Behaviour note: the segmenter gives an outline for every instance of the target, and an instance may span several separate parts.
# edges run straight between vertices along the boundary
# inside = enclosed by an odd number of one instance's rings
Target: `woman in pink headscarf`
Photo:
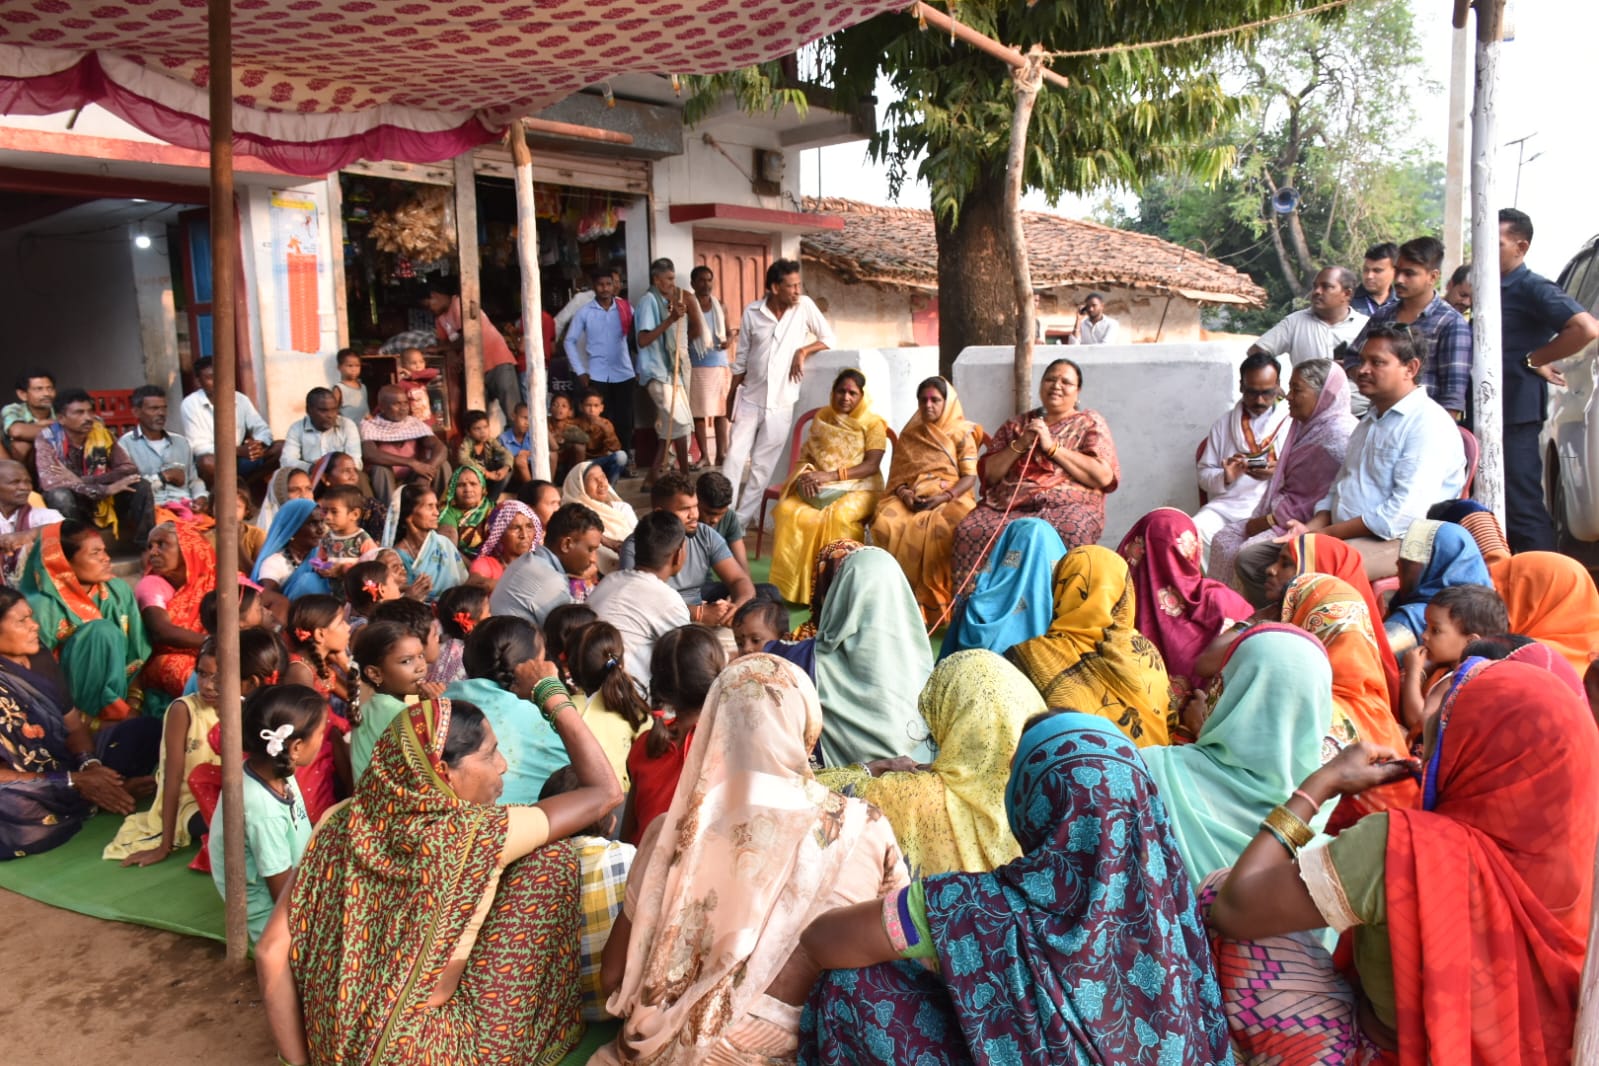
[[[1349,406],[1349,381],[1336,360],[1308,360],[1294,368],[1287,396],[1293,423],[1276,470],[1251,519],[1226,525],[1212,540],[1208,559],[1208,577],[1226,584],[1234,584],[1236,558],[1241,551],[1282,535],[1292,521],[1309,521],[1342,465],[1350,435],[1356,423]]]
[[[1252,616],[1254,608],[1239,594],[1222,583],[1205,577],[1201,568],[1201,542],[1193,520],[1182,511],[1169,507],[1156,509],[1140,519],[1121,542],[1118,551],[1127,562],[1135,597],[1135,628],[1161,651],[1170,677],[1173,705],[1178,710],[1204,681],[1195,666],[1201,654],[1228,626]]]

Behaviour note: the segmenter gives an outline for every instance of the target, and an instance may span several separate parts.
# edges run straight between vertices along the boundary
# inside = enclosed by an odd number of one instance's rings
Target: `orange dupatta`
[[[1555,552],[1530,551],[1489,564],[1490,575],[1506,605],[1511,631],[1534,639],[1553,648],[1582,676],[1599,651],[1599,592],[1586,571],[1575,560]]]

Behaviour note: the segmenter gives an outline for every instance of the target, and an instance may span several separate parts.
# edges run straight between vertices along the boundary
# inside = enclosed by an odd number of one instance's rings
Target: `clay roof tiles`
[[[1157,293],[1180,295],[1199,302],[1262,305],[1267,294],[1248,275],[1198,252],[1155,237],[1043,212],[1023,212],[1034,285],[1039,290],[1061,286],[1127,286]],[[872,205],[848,199],[806,197],[805,210],[844,217],[844,230],[805,233],[801,243],[803,257],[827,266],[846,280],[932,290],[937,287],[937,256],[932,212],[926,209]]]

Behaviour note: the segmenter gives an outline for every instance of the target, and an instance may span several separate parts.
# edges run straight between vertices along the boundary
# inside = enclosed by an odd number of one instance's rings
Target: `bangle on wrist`
[[[84,770],[92,766],[103,765],[102,760],[90,752],[85,752],[78,755],[76,768],[80,771]]]
[[[533,702],[541,707],[558,695],[563,696],[570,696],[563,683],[556,677],[545,677],[535,684],[532,693]]]
[[[551,705],[541,707],[540,712],[548,724],[553,725],[556,718],[562,710],[570,708],[575,709],[575,704],[568,698],[564,698],[557,701],[553,701]]]
[[[1302,798],[1310,804],[1313,811],[1319,811],[1322,804],[1306,791],[1301,788],[1293,790],[1292,796]]]

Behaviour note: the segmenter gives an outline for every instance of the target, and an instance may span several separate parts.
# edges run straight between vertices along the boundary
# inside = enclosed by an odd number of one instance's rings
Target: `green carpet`
[[[175,853],[161,863],[144,868],[122,868],[118,863],[101,860],[101,852],[120,827],[122,816],[104,813],[96,816],[65,845],[45,853],[0,863],[0,887],[46,904],[96,918],[124,922],[220,941],[225,940],[223,904],[210,876],[187,869],[195,854],[194,845]]]

